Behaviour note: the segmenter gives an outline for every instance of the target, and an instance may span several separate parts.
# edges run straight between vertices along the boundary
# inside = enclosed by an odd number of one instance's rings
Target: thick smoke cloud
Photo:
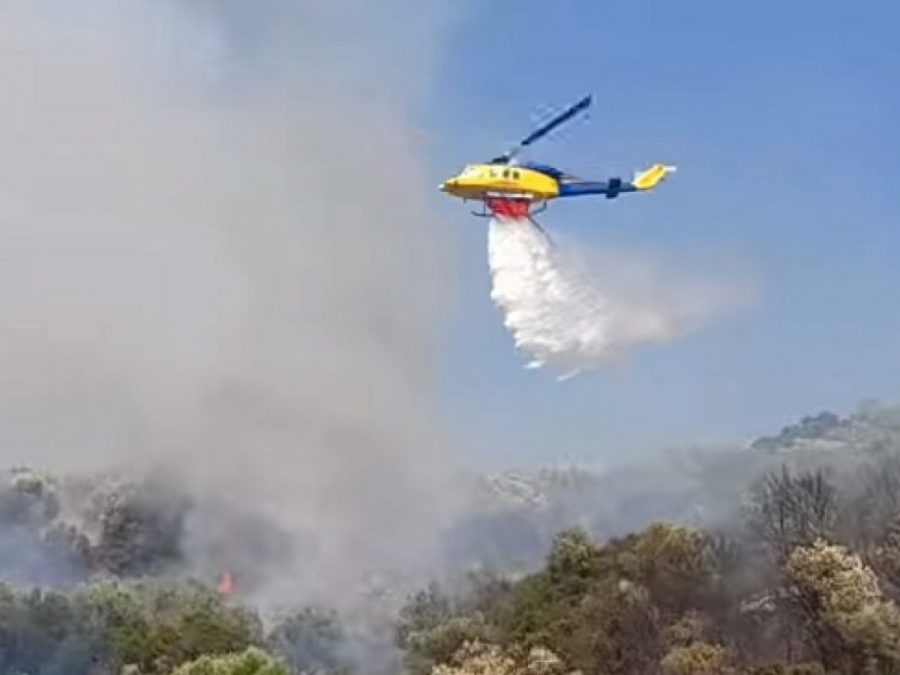
[[[443,442],[429,402],[433,341],[441,300],[440,229],[426,210],[427,176],[410,140],[417,99],[427,86],[437,22],[428,8],[370,8],[367,2],[280,2],[118,3],[89,0],[75,4],[12,2],[0,8],[0,82],[5,93],[0,119],[0,373],[0,446],[4,463],[26,463],[60,471],[166,466],[209,503],[244,504],[293,536],[299,548],[289,573],[271,580],[269,593],[345,595],[362,569],[426,560],[442,513]],[[191,545],[202,550],[213,533],[202,518],[190,524]],[[215,537],[243,552],[254,543],[220,526]]]

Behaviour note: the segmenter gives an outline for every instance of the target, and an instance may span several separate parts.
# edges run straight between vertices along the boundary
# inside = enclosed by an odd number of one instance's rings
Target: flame
[[[218,585],[218,589],[219,593],[225,596],[230,596],[234,591],[235,586],[233,577],[230,571],[226,570],[221,574]]]

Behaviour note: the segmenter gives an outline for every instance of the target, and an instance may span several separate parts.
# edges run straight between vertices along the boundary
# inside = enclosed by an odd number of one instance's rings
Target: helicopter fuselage
[[[439,186],[440,190],[462,199],[483,201],[491,197],[505,196],[510,199],[525,199],[533,201],[545,201],[559,196],[559,185],[556,179],[536,170],[516,165],[474,164],[466,166],[457,176],[450,178]]]

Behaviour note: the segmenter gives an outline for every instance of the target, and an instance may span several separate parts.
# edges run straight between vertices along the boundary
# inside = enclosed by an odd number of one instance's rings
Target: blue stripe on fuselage
[[[569,183],[561,182],[559,185],[559,197],[595,194],[605,194],[608,189],[608,182],[599,182],[583,181],[585,182]]]
[[[618,194],[637,191],[635,187],[632,183],[622,182],[617,188],[615,185],[611,186],[609,181],[596,182],[590,181],[578,181],[574,182],[559,182],[559,197],[586,195],[597,194],[602,194],[606,195],[610,198],[615,198]]]
[[[534,162],[530,162],[523,165],[524,167],[544,174],[558,180],[565,175],[562,171],[554,167]]]

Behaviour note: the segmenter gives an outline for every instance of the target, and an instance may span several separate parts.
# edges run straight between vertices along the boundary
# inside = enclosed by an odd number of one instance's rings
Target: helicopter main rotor
[[[500,164],[504,165],[508,164],[524,149],[546,135],[551,131],[569,120],[583,110],[587,109],[592,104],[592,96],[588,95],[528,135],[516,146],[502,155],[491,160],[488,164]]]

